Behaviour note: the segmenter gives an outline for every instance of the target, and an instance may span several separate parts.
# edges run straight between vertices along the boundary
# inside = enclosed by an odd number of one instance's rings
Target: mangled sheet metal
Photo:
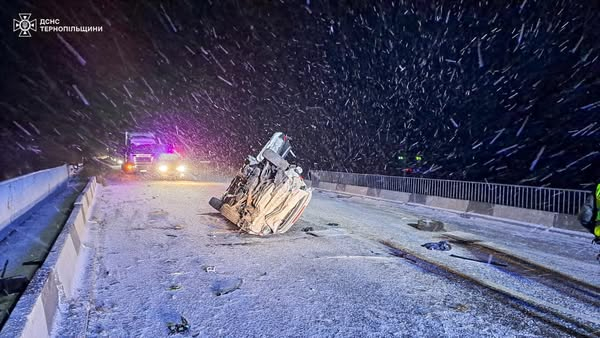
[[[274,134],[256,157],[249,156],[240,170],[231,182],[221,199],[213,197],[210,201],[211,205],[230,221],[247,233],[258,235],[280,234],[287,232],[299,218],[309,203],[312,196],[312,191],[305,183],[301,175],[302,171],[301,167],[289,163],[286,158],[295,156],[291,149],[290,138],[279,132]]]

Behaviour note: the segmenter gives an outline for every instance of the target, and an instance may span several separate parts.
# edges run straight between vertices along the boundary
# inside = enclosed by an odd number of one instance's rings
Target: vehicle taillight
[[[129,172],[135,171],[134,170],[134,164],[129,162],[128,162],[126,163],[125,163],[123,167],[124,171]]]

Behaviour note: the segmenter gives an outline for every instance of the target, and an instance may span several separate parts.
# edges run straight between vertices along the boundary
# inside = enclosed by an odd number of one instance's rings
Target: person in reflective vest
[[[582,207],[579,214],[579,219],[582,225],[595,236],[593,243],[600,244],[600,213],[598,209],[600,205],[600,184],[597,184],[592,194],[586,199],[585,203]]]
[[[596,243],[600,242],[600,213],[598,209],[600,205],[600,184],[597,184],[595,192],[595,203],[594,207],[595,215],[595,219],[593,233],[595,235],[595,239],[594,240]]]

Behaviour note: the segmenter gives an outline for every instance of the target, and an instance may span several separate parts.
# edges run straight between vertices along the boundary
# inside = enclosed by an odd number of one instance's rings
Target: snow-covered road
[[[434,336],[566,336],[581,332],[539,316],[531,307],[438,266],[450,266],[452,271],[490,281],[560,308],[587,321],[599,318],[598,308],[588,302],[580,302],[554,290],[491,265],[449,257],[450,253],[472,258],[470,249],[455,245],[450,252],[427,251],[420,244],[441,240],[443,233],[424,232],[407,225],[426,215],[444,221],[450,233],[461,235],[469,233],[547,265],[554,263],[565,273],[599,286],[600,275],[593,248],[580,238],[554,233],[543,233],[543,237],[527,228],[496,222],[462,218],[456,215],[368,199],[317,192],[301,220],[285,235],[263,238],[241,234],[207,204],[210,196],[220,196],[226,185],[200,182],[121,181],[111,183],[100,189],[87,240],[87,269],[81,277],[78,297],[63,307],[55,336],[168,336],[167,322],[177,322],[182,315],[190,322],[190,336],[206,337],[287,336],[301,337]],[[429,262],[420,261],[395,250],[391,245],[427,258]],[[547,242],[552,252],[540,250],[535,241]]]

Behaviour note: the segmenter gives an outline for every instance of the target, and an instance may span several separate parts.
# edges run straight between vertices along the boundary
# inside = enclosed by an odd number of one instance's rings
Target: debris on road
[[[327,223],[326,225],[331,226],[335,226],[335,227],[339,226],[339,224],[334,222],[329,222],[331,223]]]
[[[418,229],[423,231],[438,232],[445,231],[444,227],[444,223],[440,221],[425,219],[419,219],[416,224],[412,223],[413,224],[408,224]]]
[[[455,311],[462,312],[466,312],[468,310],[468,306],[464,304],[460,304],[460,303],[452,307]]]
[[[306,232],[312,231],[315,229],[312,227],[304,227],[306,228],[302,228],[301,231]]]
[[[172,285],[167,289],[170,291],[176,291],[182,289],[182,286],[180,285]]]
[[[426,243],[420,246],[424,247],[429,250],[445,251],[449,251],[452,248],[450,244],[446,241],[439,241],[441,242],[436,242]]]
[[[179,323],[173,323],[171,322],[167,323],[167,327],[169,330],[169,335],[173,335],[179,333],[186,333],[189,331],[190,327],[189,323],[185,317],[181,316],[181,322]]]
[[[205,272],[216,272],[216,267],[214,266],[205,266],[204,268]]]
[[[240,288],[243,282],[244,281],[240,278],[236,278],[238,279],[230,280],[225,280],[217,281],[213,286],[213,291],[216,296],[220,296],[228,294]]]

